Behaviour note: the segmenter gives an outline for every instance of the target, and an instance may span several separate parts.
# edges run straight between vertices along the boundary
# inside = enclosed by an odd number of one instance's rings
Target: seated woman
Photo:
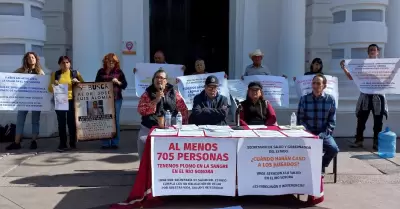
[[[168,83],[167,80],[168,79],[166,71],[160,69],[154,73],[152,80],[152,84],[147,88],[140,98],[138,106],[138,112],[141,116],[141,126],[139,132],[137,143],[139,157],[141,158],[145,147],[146,139],[152,127],[158,125],[158,116],[163,115],[168,109],[172,115],[173,120],[180,111],[182,115],[183,124],[187,124],[188,118],[188,110],[181,95],[175,90],[174,91],[174,86]]]
[[[240,113],[240,126],[255,125],[260,125],[273,126],[277,124],[276,114],[272,106],[269,101],[265,100],[263,94],[262,89],[262,85],[258,82],[251,82],[248,86],[248,90],[246,100],[241,102],[242,110]]]

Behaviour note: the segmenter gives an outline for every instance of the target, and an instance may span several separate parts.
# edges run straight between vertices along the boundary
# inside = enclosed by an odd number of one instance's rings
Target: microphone
[[[162,115],[164,111],[163,103],[164,105],[164,97],[161,98],[160,111]],[[159,89],[161,93],[162,91],[163,93],[163,88],[161,85]]]
[[[243,108],[242,107],[241,103],[236,99],[235,98],[236,105],[237,103],[237,108],[235,114],[236,123],[236,127],[234,127],[231,129],[238,130],[243,130],[243,127],[240,126],[240,114]]]

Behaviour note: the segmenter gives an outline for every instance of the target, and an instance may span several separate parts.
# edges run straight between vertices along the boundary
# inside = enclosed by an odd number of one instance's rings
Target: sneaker
[[[17,150],[21,149],[21,144],[20,143],[16,143],[15,142],[11,143],[8,147],[7,145],[6,150]]]
[[[37,144],[36,140],[34,140],[31,142],[30,149],[33,150],[37,149]]]
[[[363,148],[363,142],[361,141],[358,141],[354,142],[354,144],[350,145],[350,148]]]
[[[77,149],[76,144],[70,144],[70,149]]]
[[[60,145],[57,150],[59,152],[63,152],[67,150],[69,148],[66,146],[62,146]]]

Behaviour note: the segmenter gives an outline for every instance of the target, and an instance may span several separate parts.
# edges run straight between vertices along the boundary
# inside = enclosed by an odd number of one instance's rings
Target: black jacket
[[[189,123],[199,125],[227,125],[226,118],[228,114],[228,101],[226,97],[222,95],[218,94],[216,98],[212,101],[209,101],[204,90],[202,92],[194,97],[193,104],[192,112],[189,118]]]

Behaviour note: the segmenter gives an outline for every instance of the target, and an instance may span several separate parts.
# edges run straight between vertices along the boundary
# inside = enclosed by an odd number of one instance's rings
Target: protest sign
[[[400,74],[398,73],[400,65],[399,58],[394,58],[392,59],[353,59],[345,61],[346,66],[350,73],[354,81],[362,93],[369,94],[400,94]]]
[[[152,137],[151,141],[152,147],[151,155],[152,169],[152,192],[153,196],[186,195],[208,195],[235,196],[236,186],[236,156],[237,140],[230,138],[172,137]]]
[[[228,98],[228,105],[230,105],[230,96],[228,88],[228,82],[226,78],[225,77],[225,73],[223,72],[220,72],[216,73],[201,74],[197,75],[185,76],[178,77],[179,82],[178,83],[178,90],[179,92],[182,96],[188,109],[192,111],[193,105],[193,100],[196,95],[200,93],[204,90],[205,82],[206,78],[211,75],[213,75],[217,77],[219,81],[219,83],[218,92],[222,95]]]
[[[77,130],[77,140],[85,141],[86,140],[111,139],[116,136],[116,129],[115,112],[114,99],[113,82],[93,82],[91,83],[80,83],[79,85],[75,85],[73,90],[74,96],[75,118]]]
[[[238,191],[240,196],[249,195],[272,195],[295,194],[307,194],[316,196],[320,195],[321,178],[322,148],[322,140],[309,138],[294,138],[288,137],[283,140],[280,138],[268,138],[267,140],[258,138],[253,138],[239,139],[238,146],[237,168],[238,176]]]
[[[52,106],[51,103],[51,95],[48,91],[49,80],[49,76],[41,75],[28,74],[16,73],[0,73],[0,111],[50,111]]]
[[[152,84],[152,78],[154,74],[156,71],[161,69],[165,71],[166,71],[168,78],[168,83],[175,85],[176,83],[176,78],[183,75],[182,65],[164,64],[142,63],[138,63],[136,66],[137,71],[135,73],[135,81],[136,95],[139,97],[145,92],[146,88]]]
[[[228,80],[228,87],[230,95],[232,96],[234,100],[238,100],[240,102],[245,100],[246,98],[247,91],[247,87],[243,81],[239,79],[234,79],[236,80]]]
[[[304,95],[308,94],[312,92],[312,79],[313,79],[315,75],[306,75],[298,78],[297,78],[295,82],[296,92],[299,98]],[[337,108],[338,106],[339,95],[338,86],[338,79],[339,78],[328,75],[323,75],[325,76],[327,80],[327,84],[326,88],[324,92],[331,95],[335,98],[336,106]]]
[[[255,81],[260,82],[263,87],[264,98],[270,102],[273,106],[288,107],[289,105],[289,87],[287,79],[281,76],[258,75],[254,75],[250,76],[244,76],[244,81],[247,91],[247,85],[251,82]]]

